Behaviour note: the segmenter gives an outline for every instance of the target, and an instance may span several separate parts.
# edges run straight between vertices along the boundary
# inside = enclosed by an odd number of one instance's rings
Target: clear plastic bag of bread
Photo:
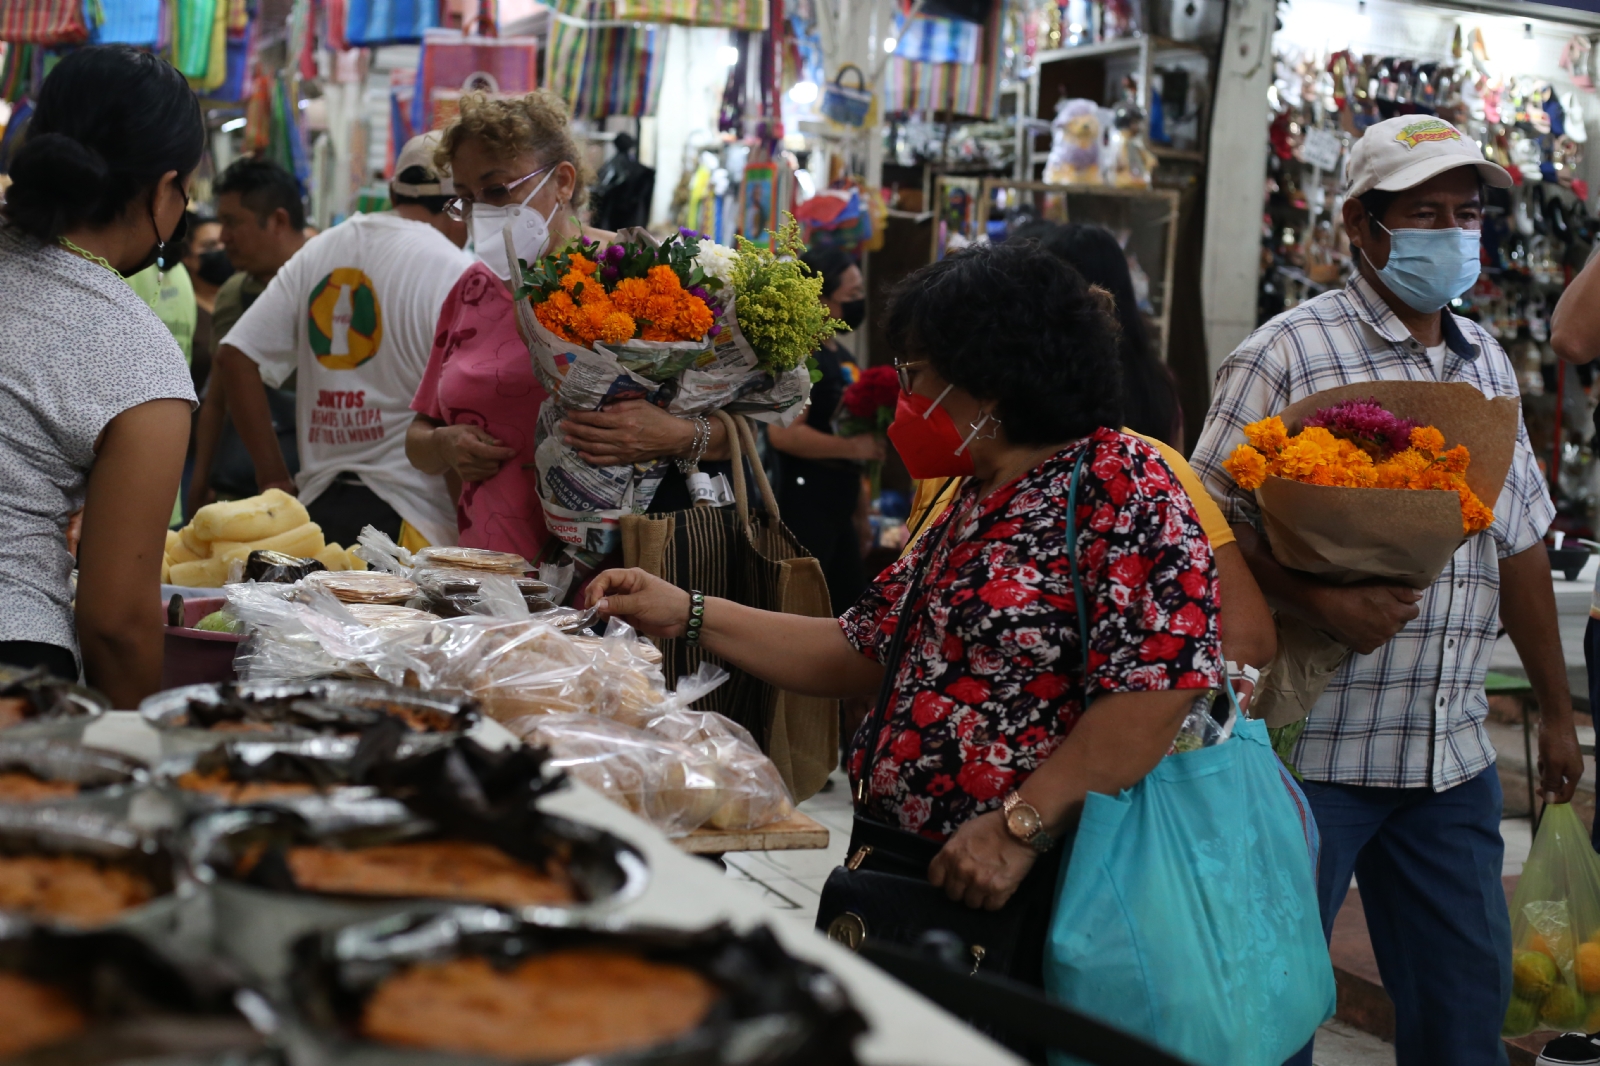
[[[772,760],[762,752],[752,735],[743,727],[719,713],[689,709],[692,704],[728,679],[725,671],[709,664],[701,664],[695,674],[681,677],[672,698],[663,705],[665,710],[644,722],[646,731],[691,748],[713,762],[723,789],[722,800],[707,822],[713,828],[725,830],[753,829],[787,819],[794,811],[793,799]]]
[[[410,659],[407,649],[424,643],[437,619],[425,613],[398,606],[343,603],[315,583],[302,582],[292,585],[245,583],[226,586],[229,609],[244,625],[249,634],[235,658],[235,671],[244,679],[300,680],[337,675],[404,683]]]
[[[606,718],[581,714],[534,714],[507,723],[507,728],[530,744],[548,748],[552,756],[548,766],[560,769],[632,811],[670,836],[684,836],[710,821],[724,805],[727,796],[716,760],[693,747]]]

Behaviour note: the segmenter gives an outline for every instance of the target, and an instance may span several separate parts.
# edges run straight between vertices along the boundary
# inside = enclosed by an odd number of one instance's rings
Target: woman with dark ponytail
[[[176,69],[148,53],[114,45],[80,49],[60,61],[41,87],[35,112],[10,164],[11,184],[0,207],[0,439],[0,664],[44,668],[71,679],[80,671],[119,707],[131,707],[159,687],[162,658],[160,578],[165,532],[180,478],[194,393],[184,359],[170,333],[123,279],[151,265],[174,266],[184,229],[188,185],[203,153],[204,131],[197,99]],[[81,510],[76,605],[69,579],[75,564],[67,530]]]

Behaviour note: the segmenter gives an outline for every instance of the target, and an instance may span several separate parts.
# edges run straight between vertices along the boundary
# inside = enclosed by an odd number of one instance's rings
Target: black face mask
[[[839,318],[852,330],[858,329],[864,320],[866,312],[866,304],[864,298],[841,303]]]
[[[234,270],[225,250],[218,248],[201,254],[199,258],[198,276],[206,283],[219,286],[225,283],[233,274]]]
[[[150,211],[150,220],[158,238],[157,242],[150,251],[135,268],[122,272],[124,277],[131,277],[154,265],[162,272],[172,269],[179,261],[178,253],[187,234],[189,226],[189,217],[187,209],[180,218],[171,235],[165,240],[159,239],[160,229],[155,217],[153,204]]]

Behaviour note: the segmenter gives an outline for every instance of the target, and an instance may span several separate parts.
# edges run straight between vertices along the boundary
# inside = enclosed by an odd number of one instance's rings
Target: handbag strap
[[[735,498],[735,508],[741,527],[748,528],[749,522],[749,512],[748,489],[743,476],[744,465],[742,444],[733,417],[721,409],[715,409],[710,413],[724,424],[732,467],[731,480]]]
[[[732,465],[731,480],[734,492],[736,512],[742,527],[751,532],[750,496],[747,476],[753,477],[761,500],[761,506],[769,522],[776,525],[780,520],[776,497],[765,471],[758,460],[755,436],[746,418],[718,409],[711,413],[722,422],[726,432]],[[745,457],[750,459],[747,471]]]
[[[883,661],[884,672],[877,703],[869,720],[868,746],[855,790],[855,802],[858,809],[864,808],[870,780],[877,760],[878,740],[893,696],[900,655],[913,618],[923,576],[932,558],[942,546],[942,537],[939,543],[932,544],[918,562],[903,600],[895,631]],[[1079,456],[1074,465],[1069,489],[1066,528],[1069,559],[1078,619],[1084,676],[1085,707],[1088,701],[1088,637],[1087,612],[1077,559],[1076,542],[1077,535],[1076,510],[1081,475],[1091,444]],[[953,516],[945,528],[946,538],[955,524]],[[936,496],[936,501],[949,485],[948,480]]]

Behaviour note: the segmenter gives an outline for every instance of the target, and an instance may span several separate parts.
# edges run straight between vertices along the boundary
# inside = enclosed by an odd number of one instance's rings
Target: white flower
[[[705,275],[722,281],[724,285],[731,285],[734,266],[738,259],[738,254],[734,249],[707,241],[701,241],[695,262]]]

